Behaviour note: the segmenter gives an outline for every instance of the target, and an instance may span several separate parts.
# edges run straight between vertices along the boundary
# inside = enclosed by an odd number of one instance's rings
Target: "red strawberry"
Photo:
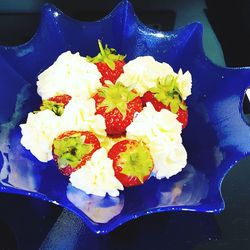
[[[145,106],[147,102],[151,102],[157,112],[161,111],[161,109],[166,108],[166,105],[165,105],[161,102],[157,100],[153,93],[151,91],[147,91],[142,97],[141,99],[142,101],[142,105]]]
[[[104,49],[103,47],[100,40],[98,40],[98,44],[99,46],[100,52],[97,56],[93,57],[91,57],[87,56],[87,60],[90,62],[95,63],[99,71],[102,75],[102,77],[100,80],[103,85],[105,85],[105,81],[108,80],[112,82],[113,83],[117,82],[116,81],[123,72],[123,66],[125,65],[125,61],[124,60],[125,56],[123,55],[117,54],[115,49],[111,48],[110,48],[106,45]]]
[[[64,95],[60,95],[49,98],[48,100],[51,101],[58,103],[62,103],[64,106],[65,107],[69,102],[72,98],[70,98],[72,97],[66,94],[62,94]]]
[[[182,122],[182,128],[185,128],[187,126],[188,122],[188,110],[186,110],[179,108],[178,112],[177,110],[177,115],[178,115],[177,119],[181,124]],[[184,105],[186,105],[185,102]]]
[[[106,131],[109,135],[113,135],[117,136],[122,135],[125,131],[127,127],[133,120],[134,116],[136,112],[140,112],[142,109],[142,103],[140,98],[137,94],[130,90],[126,87],[119,83],[112,85],[114,84],[109,84],[100,88],[95,96],[93,97],[96,103],[96,114],[102,115],[105,119],[106,127]]]
[[[134,186],[143,184],[149,177],[153,169],[153,161],[149,150],[145,144],[141,142],[134,140],[127,140],[127,139],[117,143],[112,147],[108,153],[108,157],[113,160],[113,170],[114,168],[116,178],[126,187]]]
[[[188,112],[186,104],[183,100],[181,96],[181,94],[175,83],[175,78],[174,76],[170,76],[159,80],[156,86],[157,87],[152,88],[148,91],[141,97],[143,106],[145,106],[147,102],[151,102],[157,112],[165,108],[176,114],[177,114],[177,120],[182,123],[182,128],[186,128],[188,121]]]
[[[100,143],[96,136],[92,132],[84,131],[67,131],[60,135],[54,140],[52,148],[53,157],[56,162],[61,173],[68,176],[73,172],[85,165],[86,161],[90,159],[92,155],[96,150],[100,148]]]
[[[68,104],[71,99],[71,96],[64,94],[65,95],[61,95],[49,98],[48,100],[43,100],[43,102],[40,108],[40,110],[43,110],[48,109],[54,112],[56,115],[61,116],[63,114],[65,106]]]

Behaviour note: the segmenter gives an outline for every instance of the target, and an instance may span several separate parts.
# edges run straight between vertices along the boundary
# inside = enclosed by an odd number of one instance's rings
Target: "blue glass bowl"
[[[243,99],[246,88],[250,85],[250,68],[225,68],[214,65],[205,55],[202,45],[202,25],[198,23],[193,23],[172,32],[160,32],[145,26],[138,20],[131,5],[128,1],[122,1],[108,16],[95,22],[80,22],[67,16],[51,5],[45,5],[42,12],[42,19],[39,29],[32,39],[25,44],[14,47],[0,46],[0,152],[0,192],[25,195],[40,199],[57,204],[74,212],[96,233],[107,233],[129,220],[151,213],[182,210],[217,213],[224,209],[224,204],[221,194],[221,183],[227,172],[241,159],[249,154],[250,146],[249,134],[250,130],[244,118],[242,107]],[[167,180],[157,180],[153,177],[144,185],[127,189],[117,198],[90,196],[70,185],[67,178],[61,175],[53,162],[41,163],[28,151],[24,149],[20,142],[21,135],[19,124],[25,122],[29,111],[36,110],[40,103],[40,99],[36,92],[36,79],[38,74],[52,64],[57,57],[64,51],[80,52],[81,56],[97,54],[97,42],[98,38],[112,47],[117,48],[118,52],[127,54],[127,61],[141,55],[151,55],[157,60],[169,63],[176,71],[180,68],[191,71],[193,78],[192,95],[188,98],[189,114],[189,125],[183,132],[183,142],[188,153],[188,164],[181,173]]]

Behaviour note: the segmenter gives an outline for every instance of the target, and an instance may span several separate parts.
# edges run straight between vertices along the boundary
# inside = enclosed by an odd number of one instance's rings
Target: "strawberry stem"
[[[124,87],[121,83],[117,83],[115,84],[110,84],[105,87],[101,87],[98,91],[98,95],[104,98],[104,99],[99,105],[98,103],[98,108],[105,107],[106,107],[106,111],[104,112],[108,113],[116,108],[119,110],[123,117],[124,119],[126,116],[128,103],[138,96],[133,92],[129,90],[125,85]]]
[[[74,168],[78,166],[84,156],[89,153],[93,150],[93,145],[91,144],[87,144],[83,141],[85,141],[85,136],[81,136],[80,134],[75,134],[68,137],[66,137],[62,139],[58,139],[58,138],[54,140],[54,152],[59,158],[59,167],[65,167],[69,165]]]
[[[86,59],[90,62],[95,63],[99,63],[99,62],[107,64],[108,66],[111,70],[115,70],[115,62],[118,61],[123,61],[126,56],[118,54],[117,54],[115,49],[113,48],[109,48],[107,44],[106,44],[104,48],[103,46],[100,39],[98,39],[98,45],[100,52],[94,57],[87,56]]]
[[[98,44],[100,51],[101,55],[104,56],[106,55],[105,50],[104,50],[100,39],[98,39]]]
[[[120,153],[120,158],[118,162],[118,163],[122,168],[122,169],[121,173],[131,177],[137,177],[141,183],[145,182],[144,181],[144,177],[149,175],[152,170],[153,165],[153,161],[149,150],[146,145],[142,142],[135,141],[131,141],[127,144],[125,152]]]
[[[57,116],[61,116],[63,114],[64,110],[64,104],[62,103],[58,103],[53,101],[47,100],[43,100],[43,102],[40,108],[40,110],[48,110],[46,109],[53,111]]]
[[[149,90],[154,94],[154,96],[157,100],[165,105],[170,107],[171,112],[176,113],[178,112],[179,108],[185,110],[187,109],[185,104],[183,101],[182,96],[177,84],[177,77],[175,76],[169,76],[162,78],[158,79],[157,85]]]

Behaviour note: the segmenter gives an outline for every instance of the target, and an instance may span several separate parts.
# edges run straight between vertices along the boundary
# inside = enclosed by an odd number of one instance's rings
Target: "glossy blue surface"
[[[31,196],[60,205],[76,213],[95,233],[107,233],[127,221],[146,214],[174,210],[184,210],[208,212],[218,212],[224,209],[224,204],[220,191],[220,187],[224,176],[239,160],[249,154],[250,148],[250,129],[244,120],[242,112],[242,103],[245,90],[250,84],[250,68],[224,68],[214,65],[204,54],[202,46],[202,25],[198,23],[193,23],[172,32],[160,32],[146,27],[137,18],[131,5],[128,1],[122,1],[112,13],[101,20],[94,22],[81,22],[66,16],[52,5],[45,5],[42,12],[41,24],[36,34],[28,43],[15,47],[0,47],[0,161],[0,191]],[[79,51],[83,55],[94,55],[98,50],[96,41],[99,38],[112,47],[117,48],[118,52],[127,54],[127,61],[141,55],[152,55],[158,60],[171,64],[176,71],[180,68],[190,71],[193,77],[192,96],[188,97],[189,115],[189,125],[183,132],[184,144],[188,153],[188,164],[181,173],[167,180],[157,180],[152,178],[143,186],[127,189],[117,198],[89,196],[73,187],[68,183],[68,179],[60,174],[52,161],[48,163],[41,163],[20,145],[21,134],[19,124],[25,122],[28,112],[35,110],[39,106],[40,100],[36,92],[36,79],[38,74],[52,64],[59,54],[67,50],[75,52]]]

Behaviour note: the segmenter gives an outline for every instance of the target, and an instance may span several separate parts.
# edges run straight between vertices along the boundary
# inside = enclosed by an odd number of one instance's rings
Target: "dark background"
[[[47,2],[52,3],[65,13],[77,19],[87,21],[95,20],[103,17],[110,12],[119,1],[117,0],[92,0],[90,1],[64,0],[0,0],[0,44],[5,45],[16,45],[28,41],[32,36],[36,30],[39,23],[40,13],[43,4]],[[227,66],[250,66],[250,1],[246,0],[229,1],[227,0],[188,0],[194,10],[199,7],[201,2],[204,3],[204,9],[202,10],[208,19],[223,49],[225,60]],[[181,6],[185,1],[177,0],[156,0],[152,1],[148,0],[131,0],[138,16],[143,22],[150,25],[163,30],[169,30],[173,29],[176,14],[174,10],[168,7],[173,2],[177,5]]]

